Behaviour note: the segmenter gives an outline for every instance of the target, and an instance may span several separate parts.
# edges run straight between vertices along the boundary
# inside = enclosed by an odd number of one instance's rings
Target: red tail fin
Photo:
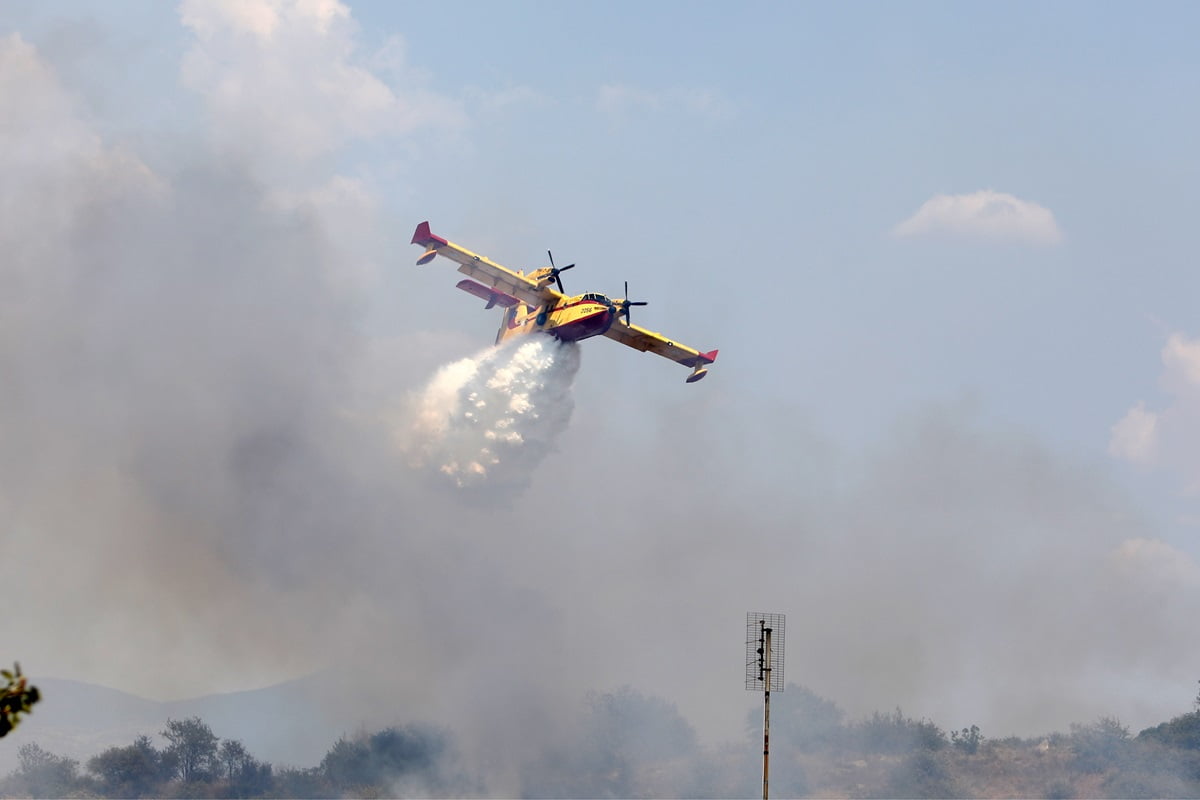
[[[443,245],[447,244],[446,240],[431,233],[429,222],[426,221],[419,224],[414,233],[411,243],[420,245],[425,247],[429,247],[435,243]]]

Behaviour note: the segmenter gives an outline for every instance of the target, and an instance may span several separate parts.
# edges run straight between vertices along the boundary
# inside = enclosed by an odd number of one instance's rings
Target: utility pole
[[[764,800],[768,800],[769,774],[769,750],[770,696],[772,688],[779,692],[784,690],[784,672],[783,668],[785,615],[749,612],[747,616],[746,643],[746,690],[762,689],[764,693],[764,728],[762,796]]]

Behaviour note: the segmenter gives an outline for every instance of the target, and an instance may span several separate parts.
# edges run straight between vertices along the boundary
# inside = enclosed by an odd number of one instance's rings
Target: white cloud
[[[327,34],[335,20],[350,18],[350,10],[338,0],[183,0],[179,8],[182,23],[204,37],[215,35],[225,29],[238,34],[249,34],[260,39],[271,39],[284,20],[290,18],[302,20],[321,34]]]
[[[213,35],[223,27],[241,33],[249,33],[260,38],[270,38],[279,23],[278,4],[267,0],[242,0],[235,2],[213,2],[203,3],[186,1],[180,5],[180,15],[184,25],[193,29],[199,35],[206,38]]]
[[[599,111],[606,114],[622,114],[656,110],[661,106],[662,102],[658,94],[642,89],[625,85],[607,84],[600,87],[596,105]]]
[[[50,68],[40,59],[34,47],[17,34],[11,34],[0,39],[0,143],[0,158],[11,160],[14,166],[33,158],[54,161],[75,155],[81,151],[98,149],[98,139],[76,119],[69,97]]]
[[[220,144],[276,161],[301,161],[329,153],[350,140],[409,134],[420,129],[457,128],[466,122],[460,104],[423,88],[420,74],[402,68],[403,48],[395,40],[388,42],[387,82],[374,71],[371,56],[359,56],[356,28],[348,8],[336,0],[184,0],[180,7],[181,22],[196,35],[194,43],[182,62],[183,83],[205,97],[214,123],[214,133]]]
[[[913,216],[895,226],[892,233],[901,236],[948,234],[1022,242],[1043,245],[1060,243],[1062,236],[1052,212],[1044,207],[1008,194],[986,189],[969,194],[951,195],[939,194],[926,201]]]
[[[1169,400],[1159,409],[1148,409],[1140,402],[1112,427],[1109,449],[1111,455],[1134,463],[1163,469],[1176,474],[1182,479],[1182,490],[1191,493],[1200,493],[1200,341],[1178,332],[1169,336],[1161,351],[1163,370],[1159,383]]]
[[[1150,463],[1155,449],[1158,420],[1156,413],[1145,411],[1144,403],[1140,402],[1135,407],[1130,409],[1126,416],[1112,426],[1109,447],[1110,455],[1141,464]]]
[[[1200,567],[1191,556],[1158,539],[1134,538],[1123,542],[1110,553],[1111,563],[1118,568],[1157,583],[1163,583],[1170,587],[1200,587]]]
[[[1182,379],[1183,384],[1190,387],[1200,387],[1200,340],[1190,340],[1182,334],[1176,333],[1170,336],[1162,352],[1162,361],[1169,374]]]

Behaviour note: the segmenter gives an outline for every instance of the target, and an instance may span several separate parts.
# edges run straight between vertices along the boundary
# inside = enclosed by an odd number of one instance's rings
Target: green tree
[[[645,695],[627,686],[613,693],[589,695],[587,721],[590,737],[595,745],[620,752],[637,763],[656,761],[683,756],[695,751],[697,744],[695,731],[673,703],[658,697]]]
[[[267,797],[290,798],[294,800],[328,798],[337,794],[326,778],[321,766],[302,769],[285,767],[275,772]]]
[[[239,740],[221,740],[217,755],[221,773],[227,784],[231,797],[253,797],[262,795],[270,790],[272,783],[272,768],[270,764],[261,762],[254,758]]]
[[[4,737],[18,725],[21,715],[31,712],[32,706],[40,700],[40,693],[37,687],[29,685],[26,678],[22,676],[19,664],[14,664],[13,670],[0,670],[0,677],[6,682],[0,689],[0,738]]]
[[[87,770],[97,777],[99,791],[103,796],[136,798],[162,794],[159,789],[163,783],[170,780],[174,772],[174,762],[163,758],[163,754],[154,747],[149,737],[143,735],[136,738],[132,745],[107,749],[87,762]]]
[[[634,794],[635,778],[640,766],[688,756],[697,751],[695,731],[672,703],[654,696],[646,696],[629,687],[624,687],[613,693],[589,694],[586,700],[586,710],[579,728],[571,735],[553,743],[540,758],[525,767],[522,776],[522,794],[535,797],[588,796],[625,797]]]
[[[1156,726],[1141,731],[1136,738],[1138,741],[1159,743],[1168,747],[1187,750],[1200,751],[1200,711],[1194,711],[1173,718]]]
[[[468,789],[465,776],[449,773],[445,770],[453,757],[450,736],[441,730],[421,725],[410,725],[403,727],[390,727],[370,735],[360,735],[351,740],[341,736],[321,762],[320,768],[329,784],[336,792],[362,795],[373,792],[392,792],[394,786],[403,782],[413,791],[420,793],[466,793]]]
[[[237,774],[230,783],[235,797],[246,798],[266,796],[272,789],[274,785],[273,765],[250,757],[241,766]]]
[[[9,790],[16,789],[14,794],[38,798],[67,797],[78,784],[77,768],[78,764],[75,760],[48,752],[36,743],[28,743],[21,746],[18,751],[18,768],[13,776],[16,787],[10,786]]]
[[[852,737],[862,752],[893,755],[903,755],[919,749],[938,750],[945,746],[947,742],[945,734],[936,724],[928,720],[917,720],[905,717],[899,707],[891,714],[882,714],[876,710],[871,717],[854,724],[851,729]]]
[[[1076,766],[1084,772],[1095,773],[1101,772],[1111,767],[1118,767],[1124,762],[1130,751],[1130,731],[1118,719],[1106,716],[1089,725],[1072,724],[1070,738],[1074,753]]]
[[[237,740],[226,739],[221,741],[218,752],[218,758],[222,768],[222,774],[231,781],[241,770],[248,760],[252,760],[249,753],[241,742]]]
[[[973,725],[969,728],[963,728],[961,732],[952,731],[950,735],[951,741],[953,745],[969,755],[975,755],[984,739],[977,725]]]
[[[1156,743],[1170,748],[1200,752],[1200,692],[1193,702],[1193,711],[1179,715],[1167,721],[1141,731],[1136,737],[1136,741],[1142,743]]]
[[[210,781],[218,766],[217,754],[219,741],[209,726],[198,717],[182,720],[168,719],[166,728],[160,733],[169,743],[166,752],[167,756],[175,760],[177,775],[184,784]]]
[[[844,740],[845,730],[843,725],[844,713],[834,702],[818,695],[806,687],[788,683],[785,692],[773,694],[771,704],[771,739],[787,747],[792,747],[803,752],[816,752],[837,746]],[[747,711],[746,730],[753,744],[761,743],[763,735],[763,711],[761,703]]]
[[[888,797],[899,798],[955,798],[965,796],[956,786],[952,776],[941,759],[940,755],[928,749],[922,749],[909,754],[889,775],[883,794]]]

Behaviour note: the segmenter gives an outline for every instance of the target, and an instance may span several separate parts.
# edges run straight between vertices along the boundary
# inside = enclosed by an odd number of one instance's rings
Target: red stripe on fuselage
[[[585,305],[591,305],[597,307],[594,312],[578,318],[567,323],[539,327],[538,330],[566,341],[574,341],[605,333],[610,326],[615,315],[615,310],[591,300],[587,300],[556,307],[553,313]],[[512,331],[521,328],[536,318],[537,314],[531,311],[518,320],[515,314],[506,320],[507,328]]]
[[[545,331],[564,341],[576,341],[602,334],[608,330],[615,316],[613,309],[601,306],[593,313]]]
[[[593,300],[581,300],[576,302],[554,307],[554,311],[559,311],[584,305],[595,305],[600,310],[607,310],[608,307]]]

